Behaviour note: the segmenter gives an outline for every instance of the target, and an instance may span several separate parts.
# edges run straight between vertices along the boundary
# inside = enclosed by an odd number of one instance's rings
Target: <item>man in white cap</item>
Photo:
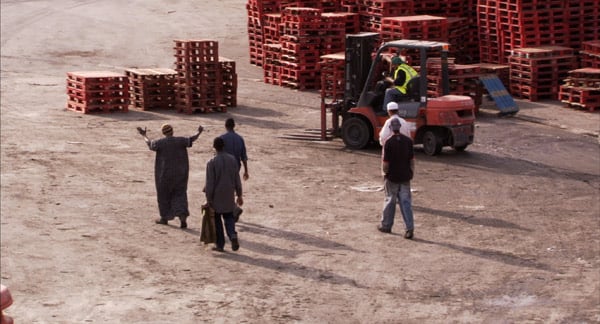
[[[389,117],[384,124],[379,134],[379,144],[383,147],[385,142],[388,138],[392,136],[392,131],[390,127],[390,123],[392,119],[399,119],[401,127],[400,130],[401,134],[411,138],[410,129],[410,124],[405,120],[398,115],[398,111],[399,107],[396,102],[391,102],[387,104],[386,108]]]

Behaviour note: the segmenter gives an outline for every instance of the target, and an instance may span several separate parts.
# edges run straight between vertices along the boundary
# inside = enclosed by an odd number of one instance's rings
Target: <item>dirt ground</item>
[[[416,229],[414,240],[404,240],[400,215],[391,235],[376,231],[382,205],[379,147],[358,151],[346,150],[341,140],[308,142],[282,139],[282,135],[319,127],[319,97],[317,92],[301,92],[262,83],[262,69],[249,64],[245,0],[183,1],[74,1],[1,1],[1,282],[10,288],[15,302],[7,311],[19,323],[539,323],[600,323],[600,114],[572,110],[556,104],[520,102],[521,111],[513,118],[497,118],[492,106],[478,114],[475,143],[461,154],[445,149],[440,156],[428,157],[417,146],[415,178],[412,182]],[[66,72],[92,70],[122,71],[129,67],[173,67],[173,39],[208,38],[219,40],[220,55],[235,60],[239,80],[238,106],[225,113],[185,115],[170,111],[133,111],[122,113],[85,115],[66,110]],[[210,159],[212,139],[223,132],[226,117],[234,117],[248,145],[250,179],[244,183],[245,210],[237,227],[241,246],[238,252],[215,253],[199,242],[205,163]],[[187,230],[179,230],[177,220],[168,226],[154,225],[157,209],[153,175],[154,157],[134,128],[147,125],[150,137],[158,137],[161,123],[173,123],[176,135],[191,135],[200,123],[206,130],[189,151],[191,168],[188,196],[192,215]]]

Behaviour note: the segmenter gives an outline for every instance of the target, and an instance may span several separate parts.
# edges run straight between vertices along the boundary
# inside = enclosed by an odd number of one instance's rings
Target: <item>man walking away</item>
[[[232,250],[237,252],[239,245],[233,213],[236,203],[243,206],[242,188],[238,165],[235,157],[224,151],[225,142],[221,137],[216,137],[213,142],[213,147],[217,154],[207,163],[206,170],[206,177],[205,192],[207,203],[215,212],[216,245],[212,250],[224,252],[225,238],[223,228],[224,221],[225,230],[231,242]],[[237,202],[235,198],[237,195]]]
[[[164,137],[156,140],[150,140],[146,135],[146,129],[139,127],[137,129],[144,139],[150,149],[156,152],[155,163],[155,182],[160,218],[155,221],[158,224],[167,225],[169,221],[177,217],[180,219],[180,228],[187,228],[187,224],[186,220],[189,215],[187,193],[187,189],[189,173],[189,164],[187,148],[192,146],[193,142],[196,141],[203,130],[203,126],[199,126],[196,134],[190,137],[177,137],[173,136],[174,132],[172,126],[168,124],[164,124],[161,129]]]
[[[232,155],[236,158],[238,165],[238,173],[242,166],[242,164],[244,168],[243,179],[247,181],[249,177],[247,161],[248,160],[245,142],[242,136],[235,132],[235,122],[233,118],[228,118],[225,123],[226,132],[220,136],[223,140],[225,144],[224,151]],[[236,206],[234,210],[234,219],[236,223],[238,221],[240,216],[243,211],[239,206]]]
[[[394,222],[396,201],[398,202],[403,218],[406,230],[404,237],[408,239],[413,239],[414,226],[410,185],[410,181],[413,177],[414,171],[414,156],[412,139],[400,133],[401,126],[400,121],[396,119],[391,119],[390,124],[393,135],[386,141],[383,149],[382,166],[382,172],[384,176],[385,199],[381,222],[378,226],[378,230],[385,233],[390,233]]]

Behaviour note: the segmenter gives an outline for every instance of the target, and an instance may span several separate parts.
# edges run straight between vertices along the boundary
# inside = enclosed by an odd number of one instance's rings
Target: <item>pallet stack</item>
[[[345,52],[340,52],[338,53],[329,54],[321,56],[320,66],[321,74],[321,86],[320,90],[322,101],[326,104],[335,103],[344,99],[345,62]]]
[[[263,81],[268,84],[282,86],[281,70],[282,69],[281,60],[282,47],[281,44],[264,44],[264,55],[262,67],[263,67]]]
[[[247,26],[249,41],[250,64],[258,66],[262,66],[263,62],[263,45],[265,44],[264,29],[263,27],[266,23],[265,15],[279,13],[280,11],[280,0],[272,0],[268,1],[262,0],[249,0],[246,5],[248,20]],[[279,27],[275,27],[276,30]],[[275,36],[271,35],[269,36],[273,37]],[[268,32],[273,32],[269,30]]]
[[[414,15],[410,16],[388,17],[382,18],[381,36],[383,42],[400,39],[418,39],[434,41],[448,41],[448,19],[444,17],[425,15]]]
[[[129,100],[129,87],[127,75],[108,71],[79,71],[77,72],[68,72],[66,77],[68,99],[66,107],[69,110],[80,112],[85,114],[97,112],[128,112]]]
[[[482,102],[482,94],[483,90],[479,83],[479,77],[481,74],[480,66],[476,65],[456,64],[454,58],[448,58],[448,72],[449,94],[469,96],[473,99],[477,110]],[[430,58],[427,62],[428,97],[439,97],[443,95],[442,79],[441,59],[437,58]]]
[[[359,7],[358,0],[342,0],[340,1],[341,9],[342,11],[352,13],[358,13],[359,11]]]
[[[281,58],[281,82],[283,86],[301,90],[312,89],[319,89],[320,77],[318,67],[321,45],[321,38],[327,33],[324,29],[320,9],[300,7],[286,7],[282,12],[282,23],[284,26],[283,34],[281,38],[282,51]]]
[[[556,99],[560,84],[559,82],[567,77],[569,71],[575,69],[577,65],[577,59],[572,48],[556,46],[544,46],[542,47],[535,47],[515,49],[509,57],[510,73],[510,92],[515,96],[532,101],[537,101],[541,99]]]
[[[322,27],[325,31],[325,32],[321,39],[320,49],[319,54],[322,55],[330,54],[345,51],[345,43],[346,27],[348,16],[344,14],[332,13],[322,13],[321,17],[322,21]]]
[[[559,93],[559,100],[564,103],[569,107],[583,109],[589,111],[595,111],[600,109],[600,68],[583,68],[574,70],[568,72],[569,77],[566,79],[564,84],[560,86]]]
[[[265,14],[263,17],[264,22],[263,25],[263,44],[277,44],[280,42],[280,38],[283,33],[283,29],[282,18],[281,13],[272,13],[270,14]],[[264,50],[260,53],[264,53]]]
[[[361,31],[360,26],[360,22],[359,15],[355,13],[344,12],[341,12],[337,13],[332,13],[334,14],[343,15],[346,17],[345,22],[345,33],[348,34],[353,34],[358,33]]]
[[[579,50],[583,49],[583,44],[590,41],[596,41],[600,40],[600,1],[594,0],[566,0],[565,10],[563,10],[564,17],[567,21],[568,35],[569,42],[567,46]]]
[[[128,78],[129,82],[130,106],[133,108],[143,110],[168,109],[175,109],[176,98],[175,95],[175,82],[177,73],[174,69],[159,68],[145,69],[131,68],[125,70],[125,74]]]
[[[339,122],[338,118],[339,114],[338,108],[343,104],[345,80],[345,52],[342,51],[337,53],[329,54],[321,56],[320,66],[321,74],[321,87],[320,91],[321,97],[321,138],[323,141],[326,137],[327,112],[331,113],[332,119],[332,128],[334,133],[337,133]]]
[[[220,90],[221,100],[221,107],[220,112],[226,112],[227,107],[237,107],[237,90],[238,78],[236,70],[236,66],[235,61],[224,57],[219,57],[219,70],[221,86]]]
[[[358,10],[360,18],[360,23],[361,31],[368,32],[380,32],[383,27],[382,19],[386,17],[392,17],[412,15],[414,14],[414,0],[358,0]]]
[[[580,49],[583,42],[600,39],[600,19],[598,19],[600,7],[600,2],[585,0],[478,0],[477,11],[480,39],[480,62],[506,64],[513,49],[550,45],[570,47],[576,50]]]
[[[177,98],[176,105],[177,111],[189,114],[196,112],[202,112],[223,111],[225,108],[221,101],[221,92],[222,82],[220,72],[218,49],[218,42],[213,40],[175,40],[175,69],[177,73],[175,93]]]
[[[459,17],[447,17],[448,29],[448,36],[447,41],[450,45],[449,50],[449,56],[456,58],[461,64],[467,64],[474,61],[474,55],[470,49],[469,45],[466,41],[470,27],[467,18]]]
[[[412,15],[414,16],[388,17],[382,19],[381,38],[383,42],[401,39],[415,39],[448,42],[448,19],[444,17],[431,16],[427,15]],[[407,62],[419,62],[418,53],[407,53],[409,58]]]
[[[593,41],[583,42],[582,46],[582,50],[579,52],[581,60],[581,67],[586,68],[584,67],[595,68],[600,68],[600,40]]]

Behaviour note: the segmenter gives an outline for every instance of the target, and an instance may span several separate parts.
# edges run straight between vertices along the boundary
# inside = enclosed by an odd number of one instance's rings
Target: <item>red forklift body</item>
[[[383,44],[377,51],[375,58],[372,62],[358,101],[353,104],[348,100],[347,110],[343,116],[342,131],[342,136],[346,145],[351,148],[362,148],[372,141],[377,141],[381,129],[388,117],[377,97],[381,98],[381,93],[374,94],[373,87],[378,69],[377,65],[382,63],[382,56],[390,50],[401,52],[407,49],[418,52],[420,59],[418,86],[413,100],[398,102],[399,108],[399,115],[405,119],[411,127],[410,131],[414,144],[422,144],[426,154],[431,155],[439,154],[443,146],[449,146],[459,151],[463,150],[474,141],[475,104],[469,96],[449,95],[447,56],[448,43],[416,40],[398,40]],[[430,52],[441,53],[442,71],[442,84],[444,95],[436,98],[427,98],[427,57]],[[347,71],[346,80],[347,88],[357,88],[355,84],[348,86],[357,78],[352,78],[352,71]],[[347,49],[346,60],[349,57]]]

